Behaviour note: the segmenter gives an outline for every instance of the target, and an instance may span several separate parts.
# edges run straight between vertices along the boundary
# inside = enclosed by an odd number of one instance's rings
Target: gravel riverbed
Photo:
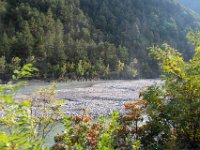
[[[103,115],[107,115],[111,113],[115,110],[121,112],[119,113],[124,113],[124,109],[123,104],[130,101],[139,100],[139,94],[143,89],[156,83],[160,84],[162,82],[159,80],[112,80],[106,81],[85,81],[79,82],[75,81],[67,82],[62,82],[58,83],[58,86],[56,90],[57,94],[57,99],[65,101],[62,107],[65,115],[73,115],[82,113],[82,109],[86,109],[90,110],[91,114],[95,116]],[[29,96],[35,91],[39,88],[46,88],[50,86],[50,83],[41,81],[29,81],[27,85],[20,89],[18,93],[16,98],[19,99]],[[63,133],[64,129],[63,125],[58,123],[51,131],[46,138],[46,146],[51,147],[54,143],[53,137],[59,133]]]
[[[152,85],[156,83],[160,83],[160,80],[114,80],[108,81],[96,81],[74,82],[76,81],[70,82],[63,82],[58,84],[57,93],[57,98],[65,101],[62,107],[65,115],[71,115],[78,114],[82,113],[82,110],[86,109],[90,111],[92,115],[105,115],[110,113],[115,110],[121,112],[119,113],[124,113],[124,109],[123,104],[130,101],[139,100],[139,94],[144,88]],[[18,94],[18,98],[24,95],[28,95],[32,92],[38,88],[45,87],[49,86],[49,83],[41,82],[29,82],[28,85],[23,88]]]
[[[92,86],[88,87],[80,88],[66,89],[58,90],[58,94],[60,98],[66,100],[65,102],[67,102],[63,106],[64,112],[68,115],[72,114],[76,114],[80,112],[80,110],[86,109],[90,110],[93,115],[103,115],[113,113],[111,112],[115,110],[121,113],[125,112],[124,111],[124,109],[123,105],[125,102],[137,100],[139,99],[139,94],[144,88],[153,84],[160,81],[154,80],[137,80],[133,81],[110,81],[99,83],[94,83]]]

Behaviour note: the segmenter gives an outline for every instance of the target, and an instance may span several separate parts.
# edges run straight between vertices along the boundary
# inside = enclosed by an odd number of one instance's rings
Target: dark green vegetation
[[[191,9],[200,14],[200,1],[198,0],[177,0],[186,7],[190,8]]]
[[[190,29],[200,29],[198,17],[193,15],[171,0],[79,0],[13,0],[0,0],[0,74],[2,79],[10,78],[13,70],[17,69],[27,63],[32,63],[40,70],[37,77],[42,78],[65,78],[76,79],[85,78],[89,79],[100,78],[132,78],[139,74],[139,77],[158,77],[158,68],[156,63],[147,54],[146,48],[155,44],[160,44],[166,41],[182,52],[186,58],[191,57],[192,49],[186,41],[185,35]]]
[[[64,146],[70,149],[91,149],[115,150],[113,149],[137,150],[141,149],[148,150],[183,150],[181,149],[190,150],[196,150],[200,149],[200,117],[199,119],[200,111],[200,87],[199,83],[200,77],[200,32],[195,33],[191,33],[187,36],[195,46],[195,53],[189,62],[185,62],[181,54],[166,44],[163,44],[161,48],[157,47],[153,47],[151,50],[151,54],[158,60],[163,74],[162,78],[165,84],[160,85],[156,85],[149,87],[141,93],[141,100],[130,103],[124,105],[127,112],[124,116],[120,116],[116,113],[114,113],[110,120],[108,118],[107,122],[100,120],[95,122],[90,122],[91,118],[86,115],[73,117],[69,121],[69,118],[65,120],[66,133],[55,138],[57,143],[54,147],[55,150],[62,149]],[[145,124],[141,125],[140,123],[144,118],[145,113],[148,117]]]
[[[179,50],[183,53],[185,58],[189,58],[191,55],[191,49],[186,41],[185,36],[188,30],[192,30],[199,29],[199,20],[198,16],[194,16],[188,11],[184,9],[178,4],[171,0],[128,0],[124,1],[116,0],[105,0],[101,1],[97,0],[81,0],[81,7],[87,14],[92,20],[96,27],[102,31],[106,35],[106,39],[116,44],[122,44],[128,48],[128,53],[130,58],[134,57],[138,59],[138,69],[141,76],[145,77],[149,77],[153,75],[158,75],[158,69],[155,64],[148,55],[146,49],[154,44],[162,44],[163,42],[167,42],[175,48]]]
[[[67,117],[63,117],[60,107],[63,104],[55,100],[55,92],[53,87],[46,90],[44,89],[36,93],[29,100],[13,101],[14,96],[13,93],[20,85],[11,83],[0,86],[0,109],[3,117],[0,118],[0,123],[1,127],[0,134],[0,149],[5,150],[43,150],[47,149],[60,150],[89,150],[113,150],[117,149],[122,150],[137,150],[141,149],[156,150],[177,150],[181,149],[188,150],[200,150],[200,144],[200,83],[200,32],[188,34],[188,37],[195,46],[195,53],[191,59],[187,62],[184,61],[182,55],[167,44],[163,44],[161,48],[157,47],[151,48],[151,53],[159,62],[163,74],[162,78],[164,82],[160,85],[156,85],[149,87],[142,92],[140,100],[124,104],[126,110],[126,114],[120,116],[116,111],[110,116],[95,118],[95,119],[86,112],[82,115]],[[55,145],[51,148],[45,148],[44,141],[45,137],[58,119],[65,125],[65,133],[55,136]],[[33,72],[38,71],[29,64],[22,67],[19,71],[15,71],[15,80],[24,77],[31,77]],[[149,118],[145,120],[145,124],[141,124],[145,115]],[[33,110],[37,107],[37,111]]]

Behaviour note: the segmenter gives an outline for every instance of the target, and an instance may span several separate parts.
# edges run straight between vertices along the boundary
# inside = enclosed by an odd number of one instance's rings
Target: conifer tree
[[[12,54],[13,56],[17,56],[23,59],[25,59],[31,56],[32,54],[33,49],[34,41],[32,34],[30,31],[29,25],[28,22],[24,22],[23,29],[23,31],[21,32],[17,32],[16,35],[15,39],[12,45]]]
[[[9,39],[7,34],[4,32],[2,38],[0,40],[0,56],[4,56],[9,60],[10,46],[10,39]]]

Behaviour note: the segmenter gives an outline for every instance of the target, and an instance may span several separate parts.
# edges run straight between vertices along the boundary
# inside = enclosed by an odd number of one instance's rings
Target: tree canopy
[[[98,78],[133,78],[136,74],[140,77],[153,77],[158,76],[158,68],[155,61],[150,58],[147,53],[146,48],[155,44],[159,44],[167,42],[184,53],[185,58],[189,58],[192,52],[191,45],[186,42],[185,34],[192,29],[200,29],[199,18],[183,8],[172,0],[128,0],[124,1],[116,0],[104,0],[100,1],[96,0],[33,0],[35,1],[24,0],[20,1],[16,0],[0,0],[0,48],[1,66],[5,68],[1,73],[1,78],[10,78],[12,73],[13,67],[22,66],[27,63],[33,63],[40,71],[37,77],[44,78],[63,78],[78,79],[85,78],[89,79]],[[18,59],[18,62],[13,61]]]

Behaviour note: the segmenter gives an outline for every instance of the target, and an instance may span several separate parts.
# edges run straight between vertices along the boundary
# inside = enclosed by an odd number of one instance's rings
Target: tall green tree
[[[10,55],[10,51],[11,41],[6,33],[4,31],[2,38],[0,40],[0,56],[5,56],[9,61]]]
[[[17,32],[15,37],[14,37],[11,49],[12,49],[12,53],[11,56],[16,56],[22,58],[22,59],[30,57],[32,54],[33,49],[34,41],[32,34],[30,31],[29,25],[28,22],[24,22],[23,27],[23,31],[21,32]]]
[[[142,135],[142,140],[144,143],[146,149],[200,149],[200,139],[199,135],[200,129],[200,117],[199,119],[200,112],[199,108],[200,106],[200,102],[199,98],[200,92],[200,87],[198,82],[200,78],[200,65],[199,61],[200,57],[200,49],[199,45],[196,45],[195,52],[194,56],[190,60],[189,62],[185,62],[181,54],[165,43],[162,48],[156,47],[152,49],[152,53],[159,61],[164,74],[163,77],[164,82],[163,85],[157,86],[156,85],[149,88],[143,93],[143,97],[147,102],[147,112],[149,119],[145,128],[146,130]]]

